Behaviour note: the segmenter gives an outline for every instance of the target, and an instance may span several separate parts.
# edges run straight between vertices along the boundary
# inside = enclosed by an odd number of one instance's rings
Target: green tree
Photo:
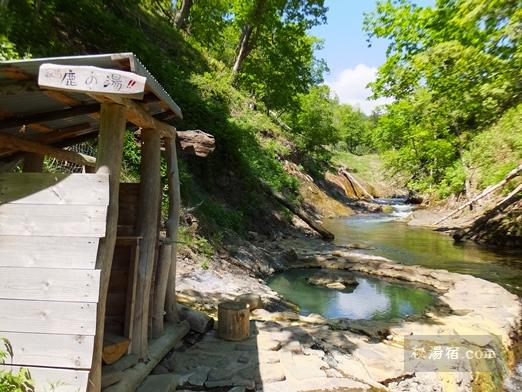
[[[298,144],[301,150],[313,153],[318,153],[323,151],[326,146],[334,144],[340,141],[340,135],[333,123],[333,106],[330,97],[330,90],[326,85],[312,87],[309,93],[299,95],[298,99],[299,105],[299,110],[292,114],[290,121],[293,131],[297,135]]]
[[[362,112],[346,104],[340,104],[335,101],[332,104],[334,105],[333,116],[333,125],[337,130],[343,146],[352,154],[359,155],[370,152],[373,149],[372,144],[371,131],[373,127],[373,123],[371,119]]]
[[[411,186],[423,191],[444,184],[445,192],[463,190],[462,156],[475,136],[495,122],[507,110],[520,102],[522,90],[520,81],[522,53],[520,49],[522,14],[513,0],[438,0],[435,7],[420,7],[407,0],[388,0],[379,2],[375,11],[365,17],[365,27],[370,37],[390,39],[386,62],[380,67],[376,81],[372,85],[375,97],[393,97],[395,102],[388,106],[388,112],[382,119],[375,139],[379,147],[386,152],[390,165],[409,174]]]

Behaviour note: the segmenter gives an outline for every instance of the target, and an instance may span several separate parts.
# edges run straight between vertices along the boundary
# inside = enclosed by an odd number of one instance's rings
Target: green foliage
[[[518,105],[505,113],[499,121],[489,129],[476,136],[470,144],[468,149],[464,154],[464,161],[471,171],[475,171],[479,185],[483,187],[497,183],[510,171],[516,167],[522,160],[522,105]]]
[[[340,135],[333,123],[333,117],[334,111],[331,101],[329,97],[330,91],[328,87],[323,85],[312,88],[308,94],[301,94],[299,97],[299,110],[290,117],[293,131],[298,136],[297,143],[301,150],[309,152],[318,152],[324,149],[326,145],[337,143],[340,139]]]
[[[438,0],[435,7],[420,7],[407,0],[388,0],[378,2],[376,11],[366,16],[365,27],[370,37],[386,38],[390,40],[385,64],[380,67],[377,79],[372,85],[375,97],[392,97],[395,101],[388,106],[387,113],[381,118],[374,140],[377,147],[386,155],[388,164],[409,176],[409,186],[420,191],[433,191],[437,189],[441,195],[462,191],[464,187],[462,156],[476,136],[497,121],[505,111],[519,103],[522,91],[522,86],[519,81],[522,58],[520,47],[522,31],[519,27],[522,20],[522,14],[513,1],[501,0],[490,2],[483,0]]]
[[[21,368],[18,372],[0,370],[0,392],[33,392],[34,389],[28,369]],[[7,359],[13,356],[12,348],[10,342],[4,338],[0,338],[0,342],[4,347],[0,349],[0,365],[5,364]]]
[[[368,154],[373,151],[372,131],[374,127],[373,120],[359,110],[345,104],[339,104],[335,102],[333,116],[333,126],[338,130],[341,146],[353,154],[358,155]]]

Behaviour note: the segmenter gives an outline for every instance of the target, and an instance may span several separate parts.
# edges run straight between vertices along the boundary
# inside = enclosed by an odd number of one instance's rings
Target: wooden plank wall
[[[0,369],[17,371],[21,367],[28,368],[36,386],[36,391],[52,390],[61,392],[86,390],[89,370],[91,368],[96,321],[96,311],[99,293],[100,271],[94,269],[99,239],[104,236],[107,207],[109,200],[108,175],[87,174],[7,173],[0,175],[0,337],[8,338],[13,350],[13,358]]]

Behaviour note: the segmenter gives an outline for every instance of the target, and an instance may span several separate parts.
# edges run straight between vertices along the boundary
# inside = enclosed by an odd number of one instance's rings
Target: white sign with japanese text
[[[145,89],[146,78],[135,73],[112,69],[108,69],[90,66],[63,65],[51,64],[41,64],[39,72],[38,83],[41,87],[91,93],[114,94],[138,97],[142,97]]]

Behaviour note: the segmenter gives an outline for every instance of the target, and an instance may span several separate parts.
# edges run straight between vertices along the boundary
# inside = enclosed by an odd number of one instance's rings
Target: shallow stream
[[[376,249],[361,252],[385,257],[400,263],[411,265],[419,265],[430,268],[446,270],[471,275],[501,284],[508,290],[522,297],[522,251],[498,251],[484,247],[468,241],[461,244],[455,244],[451,237],[426,228],[415,227],[409,226],[400,219],[411,213],[411,206],[403,203],[398,199],[385,199],[379,201],[383,204],[390,204],[393,208],[393,212],[389,214],[369,214],[346,218],[340,218],[325,220],[324,226],[335,234],[335,242],[340,245],[351,243],[363,243]]]

